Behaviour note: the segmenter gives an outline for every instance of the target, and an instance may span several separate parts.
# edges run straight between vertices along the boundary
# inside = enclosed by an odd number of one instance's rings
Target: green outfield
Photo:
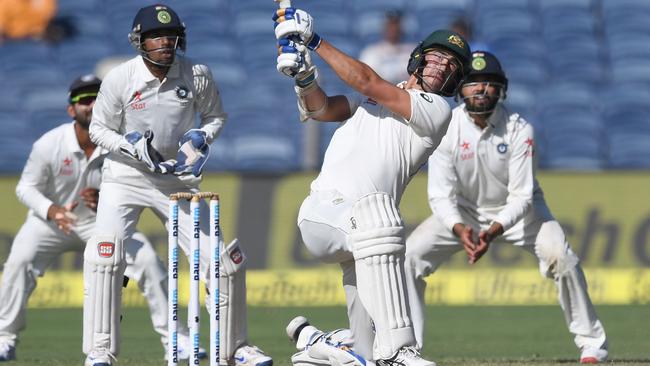
[[[424,354],[442,365],[551,365],[576,363],[578,354],[564,325],[560,309],[555,306],[492,306],[484,307],[462,306],[437,306],[428,308],[428,327]],[[6,365],[81,365],[83,361],[81,354],[81,309],[30,309],[28,313],[28,325],[18,349],[18,361]],[[346,326],[343,307],[310,308],[281,308],[253,307],[249,309],[251,340],[273,356],[276,366],[288,366],[293,349],[284,332],[285,325],[294,315],[305,314],[314,324],[329,328]],[[650,365],[650,307],[642,305],[621,306],[599,306],[597,310],[606,328],[610,342],[610,359],[616,365]],[[122,351],[118,365],[163,365],[163,352],[157,336],[152,331],[147,310],[143,308],[125,308],[123,322]]]

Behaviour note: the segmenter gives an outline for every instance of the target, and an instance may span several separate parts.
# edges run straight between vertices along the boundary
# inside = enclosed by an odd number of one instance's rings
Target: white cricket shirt
[[[63,206],[78,200],[79,204],[73,212],[78,218],[78,223],[95,218],[95,212],[85,206],[79,192],[86,187],[99,188],[101,179],[101,166],[105,156],[108,152],[98,147],[88,160],[79,145],[74,128],[74,121],[55,128],[46,133],[35,142],[16,188],[17,198],[30,209],[28,215],[34,215],[47,221],[47,211],[52,204]]]
[[[93,109],[93,117],[90,127],[91,138],[97,144],[111,151],[109,159],[121,162],[136,168],[145,174],[151,174],[143,163],[135,161],[119,152],[119,145],[124,134],[134,131],[143,133],[147,130],[152,130],[154,134],[152,145],[166,160],[176,158],[178,143],[183,134],[196,126],[196,118],[197,112],[200,119],[199,127],[207,133],[208,143],[217,137],[227,117],[223,110],[219,92],[208,67],[180,56],[176,57],[165,79],[161,82],[148,70],[140,55],[110,70],[103,81]]]
[[[477,127],[462,105],[454,108],[447,134],[429,160],[428,192],[431,208],[440,220],[450,229],[457,223],[463,222],[458,209],[459,206],[487,221],[498,221],[507,230],[515,223],[526,215],[532,204],[534,198],[543,200],[543,194],[535,178],[534,145],[534,128],[517,114],[510,114],[500,102],[483,130]]]
[[[398,205],[402,194],[411,178],[426,161],[430,154],[438,145],[447,128],[451,114],[449,104],[438,95],[417,90],[407,90],[411,98],[411,120],[407,121],[371,99],[357,94],[348,97],[352,117],[341,124],[334,134],[327,149],[320,174],[310,187],[315,191],[336,190],[348,198],[357,199],[372,192],[384,192],[390,194]]]

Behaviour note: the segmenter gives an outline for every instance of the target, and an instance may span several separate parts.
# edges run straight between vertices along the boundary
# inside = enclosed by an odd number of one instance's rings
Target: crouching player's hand
[[[161,169],[165,171],[173,172],[173,174],[178,175],[192,174],[198,178],[202,173],[203,168],[210,154],[210,147],[207,141],[207,136],[204,130],[196,129],[191,129],[183,135],[179,142],[179,148],[177,154],[176,159],[170,160],[160,163]]]

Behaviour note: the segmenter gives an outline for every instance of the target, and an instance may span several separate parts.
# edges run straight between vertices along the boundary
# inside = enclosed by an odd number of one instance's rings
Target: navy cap
[[[485,51],[474,51],[472,55],[471,69],[469,75],[493,75],[505,80],[506,78],[505,74],[498,59],[492,53]]]
[[[182,30],[184,26],[176,12],[171,8],[161,4],[155,4],[140,9],[133,20],[132,31],[137,32],[141,34],[149,31],[161,29],[177,29]]]
[[[98,77],[93,74],[86,74],[75,79],[72,83],[69,88],[69,103],[76,103],[80,99],[86,97],[97,96],[102,81]]]

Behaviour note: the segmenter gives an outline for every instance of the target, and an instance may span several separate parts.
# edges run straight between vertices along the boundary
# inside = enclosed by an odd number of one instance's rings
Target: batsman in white
[[[466,42],[457,34],[443,30],[433,32],[414,49],[407,66],[410,79],[397,85],[383,80],[367,65],[346,55],[314,32],[314,20],[306,11],[289,8],[277,10],[274,16],[276,37],[279,42],[278,71],[294,78],[299,110],[303,119],[341,122],[327,149],[320,174],[311,184],[311,194],[303,201],[297,221],[305,244],[310,252],[324,262],[340,263],[348,305],[348,313],[355,349],[362,357],[386,365],[428,366],[436,364],[421,358],[418,351],[407,299],[404,266],[405,243],[403,222],[398,207],[403,192],[411,178],[436,148],[446,131],[451,115],[451,108],[442,96],[453,96],[469,65],[470,51]],[[328,96],[318,85],[316,67],[311,64],[310,52],[315,52],[335,71],[338,76],[359,94]],[[300,357],[315,357],[303,354],[293,357],[294,363],[302,363]]]
[[[209,155],[209,145],[219,134],[226,119],[218,89],[208,67],[176,54],[185,50],[185,27],[175,12],[165,5],[157,4],[141,8],[135,16],[129,39],[139,55],[112,69],[105,78],[98,95],[90,128],[90,136],[94,142],[110,151],[106,159],[97,214],[96,236],[88,241],[84,259],[85,290],[83,351],[87,354],[86,365],[100,366],[111,365],[118,352],[121,285],[124,269],[124,252],[122,243],[132,237],[142,211],[148,207],[167,225],[168,220],[169,194],[177,192],[198,192],[203,166]],[[221,363],[250,366],[271,366],[272,360],[256,347],[247,344],[245,258],[236,241],[224,247],[222,257],[220,321]],[[187,253],[192,229],[189,202],[183,200],[180,205],[179,237],[182,249]],[[204,279],[208,279],[209,243],[209,223],[206,218],[201,225],[201,271]],[[115,249],[108,254],[100,249],[107,243],[114,243]],[[209,217],[207,204],[201,202],[201,217]],[[198,113],[200,122],[197,127],[195,117]],[[191,345],[198,348],[198,339]]]
[[[93,75],[85,75],[74,80],[70,87],[68,113],[74,122],[64,124],[48,132],[35,142],[16,189],[19,200],[30,208],[26,221],[14,239],[4,270],[0,292],[0,361],[14,360],[19,331],[25,328],[26,322],[25,317],[27,302],[35,287],[37,277],[43,276],[46,270],[56,258],[66,251],[82,251],[94,228],[102,165],[108,152],[91,142],[88,131],[93,105],[102,81]],[[126,275],[136,281],[148,302],[154,329],[161,334],[163,345],[166,341],[166,271],[146,237],[137,232],[125,245]],[[189,352],[189,340],[185,329],[184,341],[185,353]]]
[[[415,334],[419,345],[423,343],[425,278],[458,251],[466,250],[471,264],[477,262],[493,242],[510,243],[536,255],[542,275],[554,280],[567,325],[581,353],[581,363],[596,363],[605,361],[608,353],[605,331],[597,316],[588,294],[586,281],[578,259],[569,246],[562,228],[550,213],[535,175],[533,126],[516,113],[510,113],[501,102],[506,96],[508,81],[496,57],[488,52],[478,51],[473,53],[470,75],[462,82],[458,97],[465,102],[454,109],[447,134],[429,160],[428,197],[433,214],[416,228],[406,241],[406,273]]]

